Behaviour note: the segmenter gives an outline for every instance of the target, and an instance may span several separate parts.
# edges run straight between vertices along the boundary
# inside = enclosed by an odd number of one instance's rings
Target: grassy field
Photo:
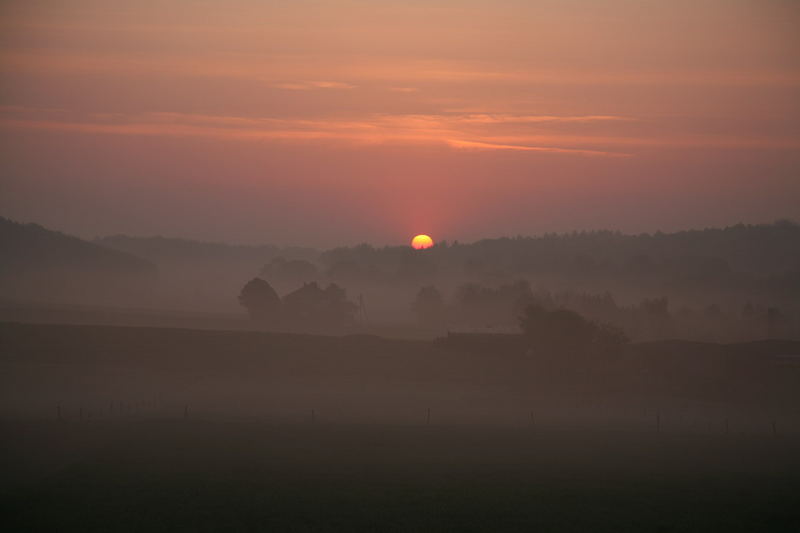
[[[0,323],[0,419],[2,472],[0,509],[6,531],[794,531],[800,529],[800,436],[797,367],[791,356],[796,345],[777,342],[727,346],[675,342],[632,347],[614,369],[583,379],[552,382],[538,375],[525,354],[452,350],[432,342],[388,340],[370,336],[330,337],[249,332]]]
[[[306,420],[313,409],[321,420],[340,423],[417,424],[426,419],[429,408],[435,423],[527,426],[533,416],[540,425],[578,428],[591,425],[604,429],[640,430],[654,427],[659,416],[664,429],[697,432],[720,431],[726,423],[731,431],[771,433],[774,422],[781,433],[800,431],[800,357],[778,357],[800,354],[800,343],[773,341],[729,346],[675,341],[634,345],[618,358],[587,368],[577,362],[577,373],[569,378],[538,373],[531,356],[494,350],[453,349],[436,342],[386,339],[364,335],[339,337],[238,331],[0,323],[0,418],[70,419],[133,416],[180,417],[185,411],[208,418],[252,418],[291,422]]]
[[[530,429],[316,425],[289,425],[181,420],[142,420],[138,421],[52,422],[4,422],[2,511],[8,531],[699,531],[796,531],[800,521],[800,441],[793,437],[699,436],[611,432],[563,431],[538,432]]]

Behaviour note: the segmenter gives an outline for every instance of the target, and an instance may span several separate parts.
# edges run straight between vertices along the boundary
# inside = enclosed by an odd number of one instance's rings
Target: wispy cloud
[[[340,58],[270,55],[266,58],[256,56],[208,58],[171,54],[143,56],[118,52],[80,52],[56,50],[2,50],[0,54],[0,68],[9,73],[32,72],[56,75],[92,72],[107,75],[147,75],[256,80],[269,86],[291,90],[330,89],[351,89],[363,84],[383,83],[392,90],[414,92],[422,84],[465,84],[557,86],[731,86],[746,87],[753,86],[800,87],[800,74],[795,72],[749,69],[717,69],[689,70],[662,69],[646,70],[552,68],[522,69],[512,66],[505,67],[466,60],[422,60],[411,58],[398,58],[388,63],[378,58]]]
[[[309,82],[281,82],[269,83],[268,85],[274,88],[289,90],[303,90],[301,91],[317,89],[354,89],[358,86],[352,84],[335,81],[311,81]]]
[[[469,141],[454,139],[449,139],[446,143],[456,148],[482,150],[504,150],[530,152],[544,152],[566,154],[589,156],[614,157],[629,157],[632,155],[627,153],[577,149],[546,146],[533,146],[502,144],[483,142]]]
[[[502,114],[469,114],[457,118],[458,120],[465,123],[484,124],[514,124],[560,122],[565,123],[605,122],[612,121],[634,121],[635,119],[629,117],[606,115],[559,116],[547,115],[524,115]]]
[[[164,112],[133,114],[111,113],[92,113],[79,116],[63,111],[6,106],[0,109],[0,126],[13,129],[35,129],[93,134],[201,137],[225,140],[250,140],[307,142],[320,141],[356,144],[390,144],[443,145],[459,149],[498,151],[536,152],[593,157],[629,157],[638,149],[657,147],[695,148],[699,147],[800,149],[800,140],[793,138],[753,138],[719,135],[672,135],[648,136],[626,135],[615,129],[591,135],[565,131],[563,126],[551,132],[548,125],[634,123],[634,118],[607,115],[565,116],[539,115],[514,115],[490,113],[444,114],[371,114],[354,117],[283,118],[277,117],[250,117]]]
[[[64,131],[80,133],[189,137],[207,137],[232,140],[273,140],[306,141],[323,140],[363,144],[437,144],[462,149],[544,152],[588,156],[623,156],[629,154],[562,145],[558,145],[559,137],[538,136],[536,145],[529,144],[530,136],[519,134],[505,135],[503,142],[498,142],[499,132],[492,131],[497,125],[579,120],[587,117],[543,117],[540,122],[535,116],[517,116],[504,118],[500,115],[483,115],[494,119],[487,120],[471,115],[408,114],[404,115],[376,114],[353,118],[332,117],[308,119],[291,118],[226,116],[162,112],[127,115],[123,114],[88,114],[77,120],[69,120],[61,115],[39,110],[17,110],[7,110],[0,122],[4,127]]]

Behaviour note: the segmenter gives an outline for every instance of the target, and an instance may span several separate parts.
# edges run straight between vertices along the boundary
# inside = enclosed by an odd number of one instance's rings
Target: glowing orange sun
[[[418,250],[425,249],[432,247],[434,243],[433,239],[429,235],[421,234],[414,237],[411,242],[411,245],[413,248]]]

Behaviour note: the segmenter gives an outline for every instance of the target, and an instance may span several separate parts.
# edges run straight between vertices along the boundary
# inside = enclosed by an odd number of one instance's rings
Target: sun
[[[421,234],[414,237],[411,242],[412,247],[417,250],[426,249],[432,247],[434,243],[433,239],[429,235]]]

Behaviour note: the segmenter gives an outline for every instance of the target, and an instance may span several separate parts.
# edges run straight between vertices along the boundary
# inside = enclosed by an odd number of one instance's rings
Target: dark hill
[[[785,308],[800,296],[800,225],[790,221],[780,221],[773,224],[744,225],[667,233],[629,235],[610,231],[577,232],[526,237],[487,239],[468,244],[442,242],[421,254],[415,254],[407,247],[376,248],[367,245],[329,250],[320,255],[320,261],[332,276],[338,275],[344,280],[367,280],[393,284],[407,282],[414,286],[436,283],[440,289],[466,280],[496,285],[526,278],[534,285],[550,289],[596,292],[609,291],[621,300],[666,295],[675,302],[706,305],[732,303],[740,307],[748,300],[762,301]]]
[[[315,250],[297,247],[282,248],[272,245],[237,245],[158,236],[152,237],[134,237],[123,235],[115,235],[96,239],[97,244],[148,259],[154,263],[177,261],[212,261],[249,262],[255,270],[278,255],[294,258],[314,258],[318,254]]]
[[[163,237],[136,237],[117,235],[96,239],[97,244],[146,259],[157,265],[159,272],[158,296],[151,305],[159,308],[232,313],[243,311],[236,298],[244,283],[258,275],[266,264],[277,257],[292,259],[315,258],[319,253],[310,249],[294,247],[281,247],[270,245],[237,245]]]
[[[0,255],[4,259],[0,263],[0,296],[7,299],[81,303],[114,303],[121,299],[140,294],[153,284],[157,275],[157,269],[152,263],[130,254],[111,249],[33,224],[22,224],[0,217]]]

